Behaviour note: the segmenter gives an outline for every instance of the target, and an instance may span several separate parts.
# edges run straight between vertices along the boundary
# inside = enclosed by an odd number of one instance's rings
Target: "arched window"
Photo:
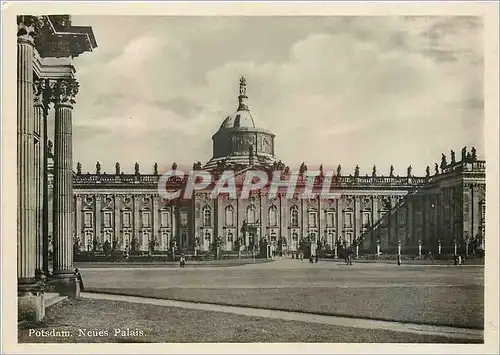
[[[234,226],[234,210],[232,206],[227,206],[225,209],[225,225],[228,226]]]
[[[291,206],[290,213],[291,217],[290,218],[292,227],[293,226],[298,226],[299,222],[298,210],[297,206],[293,206],[292,208]]]
[[[208,232],[206,232],[205,235],[205,239],[206,241],[210,241],[211,237],[210,233]]]
[[[229,242],[233,242],[233,235],[230,231],[227,235],[227,241]]]
[[[203,225],[206,226],[211,226],[211,211],[210,207],[206,206],[203,209]]]
[[[269,208],[269,225],[272,226],[277,226],[277,209],[274,205]]]
[[[298,241],[298,235],[295,231],[292,235],[292,240],[294,241]]]
[[[255,223],[256,219],[255,205],[249,205],[247,209],[247,223],[251,224]]]

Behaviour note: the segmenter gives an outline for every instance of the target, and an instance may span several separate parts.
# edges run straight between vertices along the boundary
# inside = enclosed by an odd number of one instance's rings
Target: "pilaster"
[[[120,248],[121,250],[125,250],[125,244],[122,237],[120,233],[120,215],[119,200],[119,196],[115,194],[113,196],[113,204],[114,210],[113,214],[114,222],[113,224],[114,228],[114,237],[118,242],[120,244]]]
[[[80,250],[86,250],[86,245],[83,234],[82,233],[82,199],[81,195],[76,195],[75,200],[75,210],[74,214],[75,216],[75,232],[76,236],[80,242],[79,249]]]
[[[96,194],[95,197],[95,219],[94,217],[95,223],[95,236],[100,244],[103,245],[104,241],[105,241],[102,232],[102,197],[100,194]]]

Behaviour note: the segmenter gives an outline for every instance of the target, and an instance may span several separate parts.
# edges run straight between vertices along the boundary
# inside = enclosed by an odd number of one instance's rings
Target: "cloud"
[[[96,160],[112,167],[117,160],[129,161],[133,170],[133,159],[148,167],[155,159],[169,166],[173,161],[189,165],[194,161],[207,161],[211,156],[211,137],[225,117],[236,109],[239,77],[245,74],[248,84],[249,105],[257,125],[276,133],[275,148],[277,156],[292,167],[305,160],[309,166],[342,164],[347,170],[359,163],[362,174],[371,172],[372,166],[395,166],[398,173],[404,173],[408,165],[412,164],[415,173],[421,173],[445,152],[475,145],[480,153],[483,149],[483,102],[482,25],[478,19],[471,17],[448,17],[214,18],[106,18],[86,17],[85,24],[92,25],[100,46],[96,51],[75,60],[81,88],[74,114],[79,118],[74,130],[102,130],[103,135],[82,134],[75,142],[75,159],[95,165]],[[113,43],[114,20],[126,33]]]

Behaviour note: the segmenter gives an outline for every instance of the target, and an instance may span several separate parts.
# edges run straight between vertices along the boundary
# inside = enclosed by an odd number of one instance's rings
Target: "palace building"
[[[303,240],[333,250],[340,246],[358,245],[359,252],[416,254],[424,252],[441,253],[469,252],[473,248],[484,248],[485,222],[485,161],[478,159],[474,147],[469,153],[464,147],[458,160],[451,151],[450,161],[443,153],[440,165],[427,166],[425,175],[415,176],[409,166],[406,176],[394,176],[392,165],[387,175],[380,175],[374,166],[370,175],[361,176],[357,166],[353,173],[345,172],[338,165],[333,189],[340,197],[332,199],[288,199],[283,193],[270,200],[267,187],[252,193],[249,199],[210,198],[208,191],[195,191],[193,199],[165,201],[158,194],[158,164],[154,164],[153,173],[142,173],[137,162],[134,173],[120,172],[120,164],[116,163],[114,174],[101,173],[101,166],[97,163],[95,173],[82,173],[79,163],[73,178],[74,206],[74,238],[79,251],[99,250],[106,241],[118,250],[148,251],[153,243],[156,251],[167,251],[174,247],[179,251],[190,253],[210,251],[214,244],[226,251],[246,251],[263,241],[285,252],[296,251]],[[193,170],[206,170],[215,174],[223,170],[232,170],[237,174],[249,168],[295,174],[274,155],[275,134],[257,126],[248,106],[245,79],[241,77],[237,112],[225,118],[213,138],[213,157],[205,164],[195,162]],[[187,178],[179,178],[168,183],[173,188],[182,188]],[[303,174],[308,167],[303,163],[297,177],[300,185],[306,183]]]

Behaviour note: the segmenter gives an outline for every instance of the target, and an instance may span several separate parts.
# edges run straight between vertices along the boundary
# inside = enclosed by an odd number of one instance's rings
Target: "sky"
[[[414,175],[425,175],[425,167],[440,161],[442,152],[448,156],[453,149],[458,159],[463,146],[476,147],[479,158],[484,158],[483,61],[482,23],[480,18],[467,17],[207,17],[73,16],[73,24],[92,26],[99,47],[73,60],[80,89],[74,111],[73,128],[74,165],[81,163],[83,172],[95,172],[96,161],[100,162],[103,172],[114,173],[115,162],[120,162],[123,172],[133,172],[135,162],[139,162],[142,173],[151,173],[156,161],[164,171],[175,163],[190,168],[195,161],[207,162],[212,156],[212,137],[225,117],[236,111],[239,79],[243,74],[247,79],[248,104],[257,127],[269,129],[275,134],[275,155],[293,169],[305,161],[309,168],[335,168],[340,164],[347,175],[359,164],[361,175],[370,174],[375,164],[380,175],[389,173],[389,166],[394,165],[396,174],[406,174],[407,166],[412,165]]]

